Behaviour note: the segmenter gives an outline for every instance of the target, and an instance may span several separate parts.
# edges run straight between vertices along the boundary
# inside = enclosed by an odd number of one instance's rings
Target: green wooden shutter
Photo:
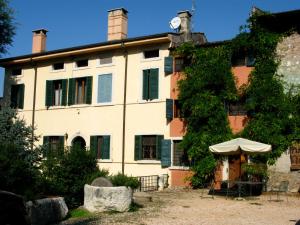
[[[86,77],[86,90],[85,103],[87,104],[91,104],[92,102],[92,76],[88,77]]]
[[[18,91],[17,86],[18,85],[11,85],[11,100],[10,98],[11,102],[10,107],[12,108],[16,108],[17,106],[17,92],[18,94],[17,89]]]
[[[24,96],[25,86],[24,84],[20,84],[19,86],[19,90],[18,103],[18,107],[19,109],[23,109],[24,107]]]
[[[143,100],[148,100],[149,98],[149,70],[143,70],[143,97],[142,95]]]
[[[108,135],[104,136],[103,135],[103,140],[101,155],[101,159],[110,159],[110,136]]]
[[[158,99],[158,85],[159,87],[158,79],[159,81],[158,76],[159,78],[158,74],[159,70],[157,69],[152,69],[150,70],[149,83],[149,98],[150,100],[154,99]]]
[[[169,74],[173,73],[173,57],[165,57],[164,60],[164,70],[165,74]]]
[[[75,102],[75,78],[71,78],[69,79],[69,83],[68,98],[68,105],[73,105]]]
[[[156,138],[156,156],[157,160],[160,160],[161,158],[161,142],[163,139],[163,135],[157,135]]]
[[[62,82],[62,100],[61,104],[62,106],[66,106],[67,104],[67,89],[68,81],[67,79],[63,79]]]
[[[172,166],[171,165],[171,140],[161,140],[161,165],[163,168],[168,167]]]
[[[53,105],[53,81],[51,80],[47,80],[46,83],[46,87],[45,102],[45,106],[47,106],[48,107]]]
[[[43,153],[43,157],[47,157],[47,156],[49,153],[50,146],[49,145],[49,136],[43,136],[43,151],[44,149]]]
[[[173,99],[166,99],[166,117],[168,120],[172,120],[173,118],[173,111],[174,103]]]
[[[138,160],[142,159],[142,136],[140,135],[135,135],[135,151],[134,160]]]
[[[94,154],[95,158],[98,158],[98,147],[97,149],[98,141],[98,137],[96,136],[90,136],[90,151]]]

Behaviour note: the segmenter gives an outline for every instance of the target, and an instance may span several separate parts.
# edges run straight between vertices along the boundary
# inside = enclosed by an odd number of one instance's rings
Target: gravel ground
[[[201,198],[201,190],[165,190],[167,191],[150,193],[153,197],[153,202],[147,203],[147,205],[135,212],[121,213],[101,213],[92,218],[80,220],[76,219],[70,219],[62,223],[62,225],[107,225],[109,224],[124,225],[134,224],[139,225],[210,225],[257,225],[261,224],[266,225],[294,225],[300,218],[300,197],[288,196],[288,202],[284,196],[280,198],[284,201],[277,202],[275,201],[269,201],[269,196],[263,195],[253,200],[247,200],[239,201],[217,196],[214,199],[210,198]],[[277,199],[274,195],[273,199]]]

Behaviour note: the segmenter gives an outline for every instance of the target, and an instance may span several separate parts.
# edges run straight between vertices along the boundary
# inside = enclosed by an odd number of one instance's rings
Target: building
[[[3,105],[10,105],[18,110],[19,116],[25,119],[27,123],[36,128],[35,134],[41,137],[37,144],[48,144],[52,151],[57,150],[59,145],[69,146],[77,144],[96,152],[99,167],[113,173],[123,172],[129,175],[140,176],[170,174],[171,182],[176,185],[176,180],[187,172],[180,172],[184,165],[182,161],[184,153],[177,146],[184,133],[184,123],[177,118],[170,121],[170,116],[173,116],[173,100],[177,94],[176,80],[178,76],[177,70],[172,71],[176,61],[171,57],[169,48],[191,40],[200,45],[207,41],[203,33],[190,33],[190,24],[191,14],[186,11],[179,12],[177,16],[181,18],[181,27],[178,33],[165,33],[133,38],[127,38],[127,30],[128,18],[126,9],[121,8],[108,11],[108,38],[106,42],[51,51],[46,51],[47,29],[33,30],[32,54],[10,58],[0,59],[0,65],[5,68],[5,81]],[[177,172],[176,166],[180,166]]]

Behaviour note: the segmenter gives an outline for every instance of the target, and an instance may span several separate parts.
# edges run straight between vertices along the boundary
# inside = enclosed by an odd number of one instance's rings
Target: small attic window
[[[100,65],[103,65],[112,64],[112,57],[110,56],[101,56],[100,59]]]
[[[154,49],[156,50],[150,50],[144,51],[144,57],[145,59],[154,58],[158,58],[159,56],[159,49]]]
[[[87,67],[88,65],[88,59],[82,59],[84,60],[80,60],[76,61],[76,68]]]
[[[20,68],[16,68],[18,69],[12,69],[11,75],[13,76],[17,76],[22,75],[22,69]]]
[[[60,63],[55,63],[52,65],[52,69],[55,70],[63,70],[64,68],[64,63],[62,62],[58,62]]]

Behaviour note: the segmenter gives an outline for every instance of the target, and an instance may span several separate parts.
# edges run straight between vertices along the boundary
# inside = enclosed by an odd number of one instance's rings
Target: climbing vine
[[[299,91],[293,94],[284,89],[283,83],[276,71],[280,62],[276,55],[277,44],[284,35],[273,32],[261,27],[257,21],[257,16],[253,15],[248,21],[248,24],[243,27],[239,35],[230,42],[225,42],[219,45],[194,46],[190,43],[184,44],[176,50],[175,54],[184,56],[190,63],[185,69],[185,77],[179,83],[179,98],[182,108],[182,114],[187,124],[187,132],[183,139],[182,147],[188,150],[189,157],[192,161],[192,168],[195,174],[192,178],[192,183],[196,188],[212,176],[217,162],[216,158],[209,150],[210,145],[225,141],[234,137],[229,125],[225,103],[244,99],[248,120],[244,130],[236,136],[240,136],[272,145],[272,153],[257,157],[253,160],[271,164],[291,145],[292,141],[299,133],[299,111],[300,107],[299,100]],[[231,70],[232,55],[243,51],[255,59],[254,68],[251,72],[248,85],[242,86],[241,90],[237,90]]]

